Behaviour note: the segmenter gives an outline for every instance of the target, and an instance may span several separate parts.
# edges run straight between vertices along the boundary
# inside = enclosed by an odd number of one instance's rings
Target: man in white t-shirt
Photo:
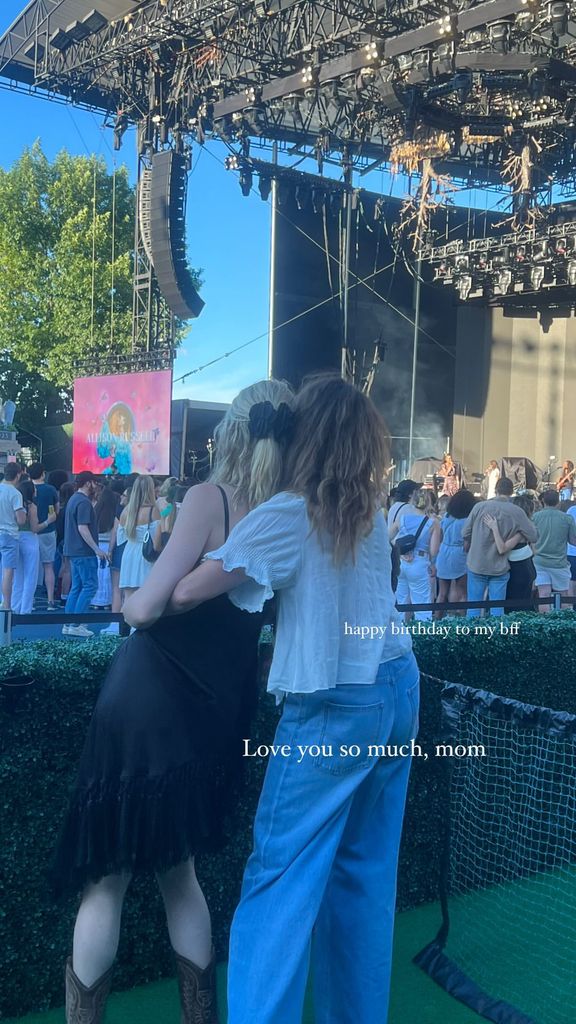
[[[18,539],[19,529],[26,521],[26,513],[24,509],[22,496],[17,488],[22,472],[21,467],[16,463],[7,463],[4,472],[4,480],[0,484],[0,560],[2,571],[2,604],[0,610],[8,610],[11,606],[13,578],[18,559]]]

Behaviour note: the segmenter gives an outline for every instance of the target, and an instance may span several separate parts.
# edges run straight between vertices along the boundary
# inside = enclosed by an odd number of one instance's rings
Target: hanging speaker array
[[[168,149],[153,155],[151,167],[144,172],[140,195],[140,228],[145,250],[153,266],[161,293],[174,315],[183,320],[197,317],[203,309],[204,303],[197,291],[187,262],[185,221],[188,172],[186,158],[173,150]]]

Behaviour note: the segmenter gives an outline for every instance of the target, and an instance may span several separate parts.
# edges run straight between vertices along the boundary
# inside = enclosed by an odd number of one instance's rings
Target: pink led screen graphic
[[[110,475],[135,473],[169,475],[172,374],[170,370],[76,379],[74,387],[73,473],[89,470],[100,475]]]

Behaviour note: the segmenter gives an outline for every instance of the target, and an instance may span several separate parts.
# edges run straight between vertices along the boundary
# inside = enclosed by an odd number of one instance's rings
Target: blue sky
[[[194,149],[194,167],[189,181],[188,206],[188,252],[191,265],[204,269],[205,284],[202,295],[207,305],[198,320],[194,321],[177,359],[174,377],[179,376],[260,335],[265,337],[212,367],[195,374],[174,389],[174,395],[206,401],[229,401],[239,389],[267,375],[270,205],[254,195],[244,198],[241,194],[236,175],[225,170],[222,163],[226,152],[220,144],[211,141],[207,147]],[[74,108],[0,89],[0,122],[3,126],[0,165],[8,168],[38,137],[49,158],[63,148],[80,155],[93,152],[102,155],[112,167],[112,130],[102,131],[102,117]],[[0,35],[25,6],[25,0],[2,0],[0,8]],[[124,146],[117,158],[134,170],[134,132],[128,132],[124,139]]]
[[[254,194],[242,197],[236,174],[224,170],[223,161],[228,149],[212,140],[205,147],[194,147],[194,164],[189,183],[188,218],[188,254],[191,265],[204,269],[203,297],[207,305],[198,319],[193,322],[177,359],[174,374],[176,378],[253,339],[258,339],[239,352],[189,377],[184,383],[175,385],[174,396],[209,401],[229,401],[239,389],[267,374],[267,347],[270,226],[270,205]],[[76,154],[96,153],[103,156],[112,168],[112,130],[102,128],[103,117],[76,108],[0,89],[0,122],[3,126],[0,166],[9,167],[25,148],[39,138],[47,155],[51,158],[63,147]],[[356,184],[380,193],[404,196],[407,180],[377,171],[357,180]],[[455,203],[494,208],[498,203],[499,197],[479,190],[472,194],[467,192],[454,193]],[[25,0],[2,0],[0,11],[0,35],[24,8]],[[124,138],[124,147],[115,157],[128,165],[134,178],[135,156],[134,131],[129,131]],[[339,176],[337,168],[327,172]],[[311,172],[313,166],[302,166]]]

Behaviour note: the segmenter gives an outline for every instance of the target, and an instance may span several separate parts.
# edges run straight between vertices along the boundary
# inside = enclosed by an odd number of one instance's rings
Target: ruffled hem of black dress
[[[53,863],[49,870],[50,887],[54,896],[60,898],[79,892],[88,882],[97,882],[106,875],[122,873],[164,872],[196,854],[219,851],[229,837],[226,822],[237,802],[242,772],[237,760],[234,764],[209,766],[191,762],[154,777],[135,777],[115,782],[107,781],[76,789],[71,799]]]

